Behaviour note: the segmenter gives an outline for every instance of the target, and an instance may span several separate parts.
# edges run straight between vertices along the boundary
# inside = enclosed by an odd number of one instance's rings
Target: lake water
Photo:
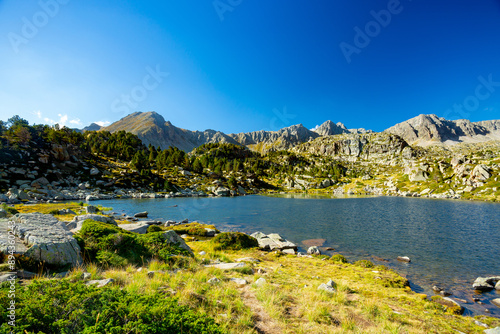
[[[332,247],[351,261],[367,259],[377,264],[383,264],[406,276],[412,284],[412,288],[416,291],[432,294],[431,286],[438,285],[452,291],[455,297],[470,300],[464,306],[473,314],[483,313],[485,308],[491,310],[491,315],[500,317],[500,309],[488,302],[493,298],[499,298],[500,294],[494,291],[480,296],[486,304],[480,305],[471,302],[474,293],[470,286],[476,277],[500,275],[500,204],[477,202],[391,197],[331,198],[297,195],[278,196],[250,196],[230,198],[187,198],[110,200],[96,202],[107,207],[112,207],[114,212],[132,214],[141,211],[149,211],[149,217],[176,220],[187,219],[213,224],[222,231],[234,230],[250,233],[257,231],[265,233],[279,233],[285,238],[297,244],[304,251],[308,248],[301,242],[310,239],[326,239],[323,247]],[[396,261],[397,256],[409,256],[413,262],[408,264]]]

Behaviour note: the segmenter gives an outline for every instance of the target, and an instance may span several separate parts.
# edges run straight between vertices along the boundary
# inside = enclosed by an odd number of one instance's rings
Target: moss
[[[228,249],[237,250],[258,247],[258,240],[244,233],[238,232],[225,232],[219,234],[213,238],[211,242],[212,242],[215,250]]]
[[[348,261],[343,255],[339,254],[334,254],[330,259],[334,262],[340,263],[344,263],[344,264],[348,263]]]
[[[159,232],[163,230],[162,229],[160,226],[154,225],[152,225],[147,228],[147,233]]]
[[[371,261],[365,260],[359,260],[353,263],[355,264],[353,265],[365,268],[373,268],[374,266],[374,265]]]

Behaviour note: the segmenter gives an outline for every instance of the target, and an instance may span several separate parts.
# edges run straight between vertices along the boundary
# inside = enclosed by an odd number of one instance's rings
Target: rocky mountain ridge
[[[389,128],[385,132],[394,134],[399,136],[406,140],[409,144],[413,145],[426,146],[439,144],[452,145],[461,142],[467,142],[471,143],[478,142],[484,142],[492,140],[500,140],[500,120],[473,122],[463,119],[453,121],[444,119],[433,114],[429,115],[422,114],[418,116]]]
[[[317,138],[340,135],[369,134],[374,132],[370,130],[361,129],[348,129],[342,122],[335,123],[329,120],[311,130],[300,124],[289,126],[276,131],[267,131],[263,130],[243,133],[236,133],[226,134],[217,130],[192,131],[176,127],[156,112],[135,112],[106,127],[102,128],[95,124],[83,129],[83,131],[101,130],[113,132],[122,131],[130,132],[136,135],[147,145],[151,144],[156,147],[167,148],[171,145],[188,152],[206,143],[228,143],[245,146],[253,150],[264,154],[270,151],[289,150],[301,144],[316,140]],[[448,146],[463,142],[468,143],[475,143],[500,140],[500,120],[473,122],[466,120],[450,121],[432,114],[418,116],[390,127],[383,132],[402,137],[409,145],[418,146],[442,145]]]

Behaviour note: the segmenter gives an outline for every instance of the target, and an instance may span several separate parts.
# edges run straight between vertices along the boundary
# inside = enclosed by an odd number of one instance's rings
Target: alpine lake
[[[306,252],[309,245],[320,246],[321,253],[331,255],[337,253],[343,254],[350,262],[363,259],[387,266],[409,279],[412,290],[433,296],[433,285],[439,286],[452,293],[452,297],[468,301],[464,305],[467,315],[486,314],[500,318],[500,309],[489,301],[500,296],[500,290],[478,294],[471,287],[476,277],[500,276],[500,203],[393,197],[353,197],[343,198],[288,194],[289,195],[225,197],[182,197],[159,199],[121,199],[97,201],[93,203],[112,208],[113,213],[131,215],[137,212],[147,211],[150,219],[173,220],[178,221],[186,219],[215,225],[220,231],[228,231],[276,233],[299,246],[299,251]],[[409,256],[411,263],[397,261],[397,256]],[[474,303],[472,297],[480,297],[482,304]]]

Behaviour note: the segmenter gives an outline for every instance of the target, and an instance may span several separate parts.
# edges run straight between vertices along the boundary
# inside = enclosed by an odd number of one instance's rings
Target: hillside
[[[176,147],[188,153],[195,148],[207,143],[226,143],[239,144],[222,132],[211,130],[206,130],[202,132],[198,131],[191,131],[179,128],[166,121],[162,116],[155,112],[145,112],[147,113],[135,112],[100,130],[112,132],[125,131],[136,135],[147,145],[151,144],[155,147],[159,147],[166,150],[169,146]]]

